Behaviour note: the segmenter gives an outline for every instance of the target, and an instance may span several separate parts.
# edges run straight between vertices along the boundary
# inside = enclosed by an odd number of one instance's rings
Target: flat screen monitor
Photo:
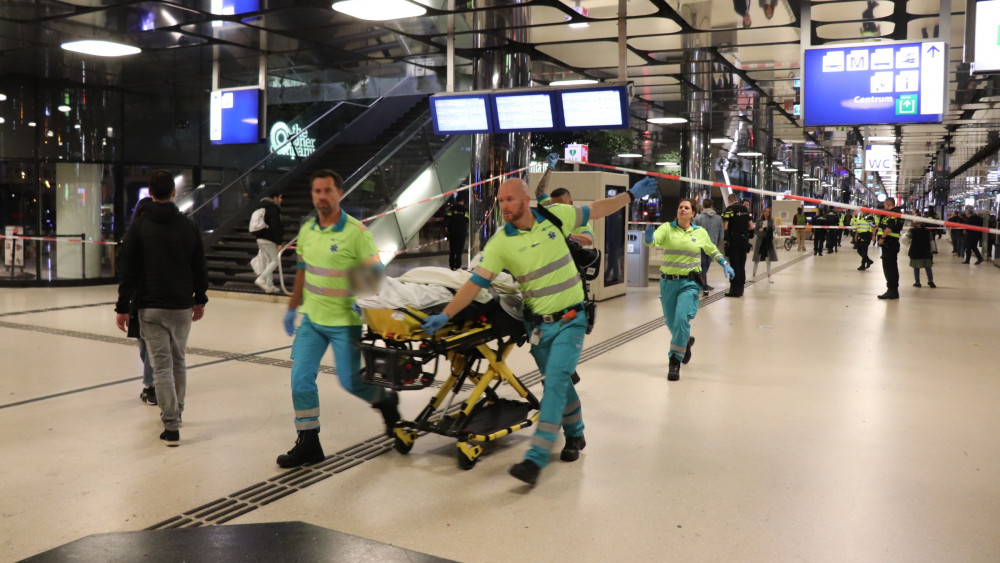
[[[1000,0],[974,2],[974,23],[973,38],[967,38],[967,47],[970,40],[973,44],[971,68],[972,73],[995,72],[1000,71]]]
[[[493,129],[490,108],[489,94],[485,93],[458,95],[435,95],[430,98],[432,118],[435,133],[439,135],[456,134],[493,133]]]
[[[214,145],[258,143],[262,138],[259,121],[261,90],[254,88],[248,89],[219,90],[211,92],[210,109],[210,142]]]
[[[939,41],[902,43],[866,43],[805,50],[803,80],[803,117],[805,126],[861,125],[942,122],[945,107],[948,63],[948,45]]]
[[[561,128],[569,130],[629,128],[629,98],[626,84],[613,86],[589,87],[576,89],[560,90],[557,98]]]
[[[521,92],[495,92],[491,95],[495,132],[500,133],[523,131],[551,131],[557,129],[557,122],[555,118],[554,103],[555,91],[547,91],[537,90]]]

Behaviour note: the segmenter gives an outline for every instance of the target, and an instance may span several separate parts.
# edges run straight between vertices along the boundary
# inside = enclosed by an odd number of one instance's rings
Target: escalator
[[[251,187],[264,186],[253,198],[245,197],[243,208],[229,217],[224,226],[206,234],[206,252],[210,284],[213,289],[249,292],[261,292],[253,283],[255,277],[249,263],[258,250],[255,239],[247,230],[250,215],[261,197],[280,191],[283,195],[282,214],[286,243],[295,237],[300,224],[314,213],[307,179],[317,169],[332,169],[345,176],[342,209],[358,219],[369,217],[413,201],[418,201],[456,188],[468,177],[472,142],[468,136],[440,136],[433,133],[427,96],[411,100],[393,100],[392,109],[380,108],[378,118],[373,119],[375,113],[371,107],[337,135],[339,142],[329,142],[294,167],[275,177],[275,172],[249,171],[241,176],[241,187],[245,195]],[[380,218],[368,223],[385,263],[400,250],[419,244],[420,229],[441,205],[440,200]],[[282,256],[282,269],[286,288],[291,289],[295,274],[294,251],[286,251]],[[388,121],[386,115],[394,110],[398,116],[377,135],[371,135],[369,124]]]

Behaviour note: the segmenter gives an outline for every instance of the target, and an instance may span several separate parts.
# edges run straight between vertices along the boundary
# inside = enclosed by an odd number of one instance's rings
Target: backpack
[[[250,218],[249,227],[248,229],[250,233],[253,233],[269,228],[265,221],[266,210],[263,206],[254,211]]]

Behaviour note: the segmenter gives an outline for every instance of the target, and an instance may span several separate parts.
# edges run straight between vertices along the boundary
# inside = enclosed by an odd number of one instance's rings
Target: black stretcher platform
[[[336,562],[340,561],[361,562],[409,562],[426,563],[452,561],[430,555],[301,522],[278,522],[273,523],[215,526],[191,528],[98,534],[83,538],[23,560],[27,562],[106,562],[111,561],[155,563],[198,562]]]

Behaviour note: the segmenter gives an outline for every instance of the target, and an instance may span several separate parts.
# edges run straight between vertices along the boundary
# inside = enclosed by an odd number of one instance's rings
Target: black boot
[[[681,361],[677,358],[670,356],[669,362],[668,381],[675,381],[679,380],[680,374],[680,369]]]
[[[695,338],[693,336],[689,336],[689,337],[685,353],[681,363],[688,364],[691,358],[691,348],[695,342]]]
[[[887,290],[884,294],[878,295],[877,298],[880,299],[887,300],[885,299],[892,300],[899,299],[899,295],[897,290]]]
[[[380,412],[383,418],[386,427],[385,431],[385,435],[389,437],[393,436],[395,424],[400,420],[400,415],[398,409],[398,394],[394,391],[389,391],[390,395],[379,402],[371,405]]]
[[[277,464],[283,468],[291,468],[298,467],[307,463],[316,463],[324,460],[325,456],[318,438],[318,429],[300,431],[294,447],[285,454],[277,456]]]
[[[584,449],[586,445],[585,437],[582,435],[578,437],[566,437],[565,444],[560,454],[560,460],[567,462],[571,462],[576,461],[579,457],[580,450]]]
[[[512,466],[509,471],[510,475],[532,486],[536,484],[541,468],[533,462],[526,459],[519,463]]]

